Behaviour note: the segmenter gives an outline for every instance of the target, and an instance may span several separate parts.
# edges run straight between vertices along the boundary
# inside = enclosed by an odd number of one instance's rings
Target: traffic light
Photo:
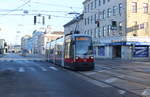
[[[37,16],[34,16],[34,25],[36,25],[37,21]]]

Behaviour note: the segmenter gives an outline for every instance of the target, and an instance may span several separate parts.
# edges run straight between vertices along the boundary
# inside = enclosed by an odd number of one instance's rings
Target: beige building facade
[[[64,33],[60,31],[54,31],[56,32],[47,33],[40,35],[38,41],[39,39],[38,44],[39,54],[44,55],[46,54],[46,47],[47,43],[58,38],[59,37],[63,36]]]
[[[115,58],[128,59],[145,58],[149,58],[150,56],[150,52],[149,48],[150,44],[150,7],[149,9],[150,1],[148,0],[86,0],[83,2],[84,8],[83,15],[84,13],[83,22],[84,20],[83,26],[82,24],[84,31],[83,29],[84,34],[88,34],[92,36],[93,38],[94,47],[95,51],[95,57],[100,58]]]

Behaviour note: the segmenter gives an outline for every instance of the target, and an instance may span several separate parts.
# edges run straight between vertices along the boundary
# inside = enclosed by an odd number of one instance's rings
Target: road
[[[116,87],[91,79],[90,78],[83,75],[78,72],[70,71],[54,65],[50,63],[45,62],[42,60],[34,60],[36,59],[34,56],[33,60],[31,57],[24,57],[14,54],[8,54],[1,58],[0,59],[0,91],[1,97],[141,97],[134,94]]]
[[[106,60],[96,60],[96,67],[94,71],[80,72],[79,73],[90,78],[104,83],[109,84],[114,87],[121,88],[121,89],[129,91],[138,95],[140,95],[146,97],[150,97],[150,60],[132,60],[134,61],[128,60],[122,60],[118,59],[112,60],[104,59]]]

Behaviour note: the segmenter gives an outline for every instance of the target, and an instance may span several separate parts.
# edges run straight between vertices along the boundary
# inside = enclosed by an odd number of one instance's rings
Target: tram
[[[52,41],[48,43],[47,44],[47,48],[46,52],[47,58],[48,61],[60,66],[74,70],[93,70],[94,68],[94,57],[93,52],[92,37],[88,35],[80,34],[69,34],[62,37]]]

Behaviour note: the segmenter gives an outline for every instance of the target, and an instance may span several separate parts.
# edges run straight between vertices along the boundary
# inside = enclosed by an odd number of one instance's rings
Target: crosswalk
[[[23,67],[19,66],[21,67],[14,67],[4,68],[0,68],[0,72],[4,71],[8,71],[8,70],[17,72],[21,73],[30,72],[47,72],[54,71],[58,71],[58,68],[52,66],[46,67],[42,66],[34,67],[36,66],[31,67],[33,66],[29,67],[25,67],[21,66]]]

